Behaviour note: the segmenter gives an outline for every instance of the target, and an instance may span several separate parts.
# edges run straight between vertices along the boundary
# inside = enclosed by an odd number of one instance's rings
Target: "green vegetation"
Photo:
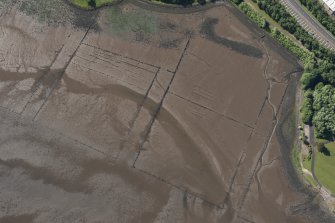
[[[114,33],[126,33],[133,32],[137,34],[137,38],[145,38],[152,33],[157,32],[159,28],[159,21],[148,13],[146,13],[143,11],[124,11],[115,8],[111,8],[106,11],[107,15],[107,21],[110,28]]]
[[[328,14],[325,10],[325,9],[320,3],[318,0],[298,0],[300,1],[302,5],[304,5],[319,22],[329,31],[334,35],[335,35],[335,22]]]
[[[311,172],[311,157],[310,159],[311,153],[308,153],[310,154],[306,157],[302,157],[302,164],[305,169],[308,170],[310,174],[307,173],[304,174],[304,176],[308,183],[315,187],[317,186],[317,183],[316,182],[311,175],[310,176]]]
[[[329,155],[326,155],[320,152],[316,152],[315,163],[315,172],[320,182],[334,194],[335,194],[335,171],[333,171],[333,169],[335,165],[335,142],[328,144],[325,145],[329,152]]]
[[[317,185],[317,184],[313,178],[313,177],[309,175],[305,175],[306,180],[310,183],[308,184],[310,184],[314,187],[318,186]]]
[[[313,63],[314,59],[314,55],[307,50],[298,46],[298,45],[294,43],[291,39],[287,37],[278,30],[278,29],[275,28],[271,30],[271,36],[277,40],[277,41],[291,52],[305,64]]]
[[[334,194],[335,194],[335,172],[332,170],[335,165],[335,142],[324,144],[326,140],[317,140],[317,144],[316,146],[318,151],[316,152],[315,161],[315,172],[320,182]],[[309,171],[311,172],[311,160],[304,156],[303,161],[303,167]],[[312,177],[306,174],[305,176],[308,182],[309,182],[314,186],[316,186],[316,182],[314,181]],[[322,151],[323,149],[322,150],[323,144],[327,152]],[[321,148],[318,148],[320,145],[321,144]]]
[[[335,151],[335,142],[331,142],[333,143],[329,143],[325,145],[328,150]]]
[[[268,29],[269,25],[269,24],[265,19],[261,17],[262,16],[253,11],[251,7],[247,4],[243,2],[239,5],[239,6],[242,11],[250,18],[254,21],[256,22],[259,27],[264,29]]]
[[[297,170],[301,170],[300,161],[300,149],[296,146],[294,146],[292,152],[292,162],[294,166]]]
[[[317,73],[313,72],[304,72],[302,76],[300,81],[303,89],[305,90],[312,89],[320,82],[320,77]]]
[[[77,6],[84,9],[88,9],[97,7],[101,7],[102,6],[113,2],[113,0],[71,0],[72,3]]]
[[[66,21],[70,20],[73,14],[67,5],[61,0],[47,0],[49,1],[41,0],[29,0],[31,1],[26,0],[21,2],[19,10],[29,16],[31,16],[37,19],[38,21],[43,22],[50,24],[62,24]]]
[[[196,4],[194,3],[202,5],[206,4],[206,0],[151,0],[151,1],[160,3],[171,4],[186,6]],[[216,0],[212,0],[213,3]]]
[[[242,0],[231,0],[232,2],[238,5],[244,1]]]
[[[50,25],[61,25],[70,24],[78,28],[82,28],[86,29],[96,23],[94,18],[93,13],[89,12],[85,13],[81,13],[76,10],[68,5],[64,0],[24,0],[20,1],[19,8],[20,12],[21,12],[36,19],[40,22],[49,24]]]
[[[323,59],[328,61],[335,62],[335,54],[330,51],[324,47],[305,30],[299,25],[295,18],[292,17],[286,10],[283,5],[281,5],[279,1],[275,0],[258,0],[258,4],[259,8],[263,10],[272,18],[282,27],[290,33],[295,36],[295,38],[301,42],[305,48],[314,53],[315,57],[319,59]]]
[[[12,4],[12,0],[0,0],[0,17],[4,14],[10,10],[11,10],[11,9],[10,5]]]
[[[308,123],[308,124],[312,123],[313,115],[314,115],[313,106],[313,92],[310,90],[309,90],[305,92],[304,95],[303,103],[300,110],[301,114],[302,120],[304,123]]]
[[[310,173],[311,171],[311,159],[308,159],[308,157],[303,157],[302,163],[304,168],[308,170]]]
[[[315,135],[320,138],[325,138],[332,139],[335,134],[335,88],[330,85],[325,85],[321,82],[321,84],[315,88],[313,95],[314,100],[313,105],[314,114],[313,121],[314,125],[317,130]]]

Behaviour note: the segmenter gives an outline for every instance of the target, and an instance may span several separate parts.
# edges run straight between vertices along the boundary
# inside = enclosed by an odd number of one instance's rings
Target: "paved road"
[[[295,17],[301,26],[303,27],[318,40],[322,44],[326,47],[330,49],[335,50],[335,37],[330,33],[319,23],[318,23],[316,19],[305,12],[301,5],[298,2],[298,0],[280,0],[280,2],[284,5],[291,15]]]

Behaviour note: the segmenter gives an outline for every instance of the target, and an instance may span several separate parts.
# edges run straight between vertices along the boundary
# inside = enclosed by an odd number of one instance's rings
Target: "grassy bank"
[[[300,159],[300,149],[295,145],[292,150],[292,157],[291,155],[293,166],[298,170],[300,171],[298,172],[301,172]]]
[[[312,176],[308,175],[305,175],[305,177],[308,183],[312,185],[313,187],[317,187],[317,183],[315,181]]]
[[[88,0],[70,0],[71,2],[72,3],[77,6],[84,9],[90,9],[91,7],[90,5],[89,7]],[[100,7],[106,4],[112,3],[114,1],[112,0],[95,0],[96,6],[96,7]]]
[[[303,159],[302,163],[304,168],[307,169],[310,173],[311,171],[311,159],[308,159],[307,156],[302,158]]]
[[[209,0],[150,0],[151,2],[159,4],[176,5],[186,6],[190,6],[192,5],[194,6],[199,5],[203,5],[209,2]]]

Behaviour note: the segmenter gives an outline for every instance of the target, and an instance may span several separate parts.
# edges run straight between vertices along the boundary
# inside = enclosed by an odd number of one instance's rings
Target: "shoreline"
[[[175,4],[161,3],[153,1],[147,0],[113,0],[115,1],[109,3],[105,3],[95,8],[84,8],[79,6],[75,4],[70,0],[63,0],[64,2],[72,7],[76,8],[76,9],[89,12],[90,11],[98,11],[103,9],[107,7],[114,6],[122,4],[129,3],[134,5],[145,9],[150,10],[156,11],[164,13],[173,13],[178,14],[185,13],[192,13],[200,11],[203,11],[211,8],[225,3],[225,2],[220,0],[213,3],[214,2],[206,2],[206,4],[202,5],[199,4],[191,5],[184,6]]]
[[[330,212],[328,206],[321,196],[319,192],[314,191],[309,184],[307,184],[306,180],[302,173],[303,170],[299,171],[294,165],[292,157],[294,146],[300,146],[298,137],[299,133],[297,126],[299,122],[299,102],[299,93],[301,89],[299,87],[299,81],[302,71],[292,74],[291,76],[287,90],[280,113],[280,117],[278,127],[276,130],[277,137],[280,144],[281,153],[283,158],[283,164],[285,173],[291,186],[298,192],[306,195],[307,202],[303,204],[297,204],[297,206],[303,205],[303,208],[310,210],[310,217],[321,222],[335,222],[334,214]],[[298,151],[300,156],[301,147],[297,147]],[[292,131],[290,136],[290,131]]]

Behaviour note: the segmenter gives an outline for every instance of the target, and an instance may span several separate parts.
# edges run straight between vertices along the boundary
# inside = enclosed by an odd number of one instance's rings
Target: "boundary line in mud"
[[[49,93],[44,100],[44,101],[36,113],[33,118],[33,121],[35,121],[42,108],[43,108],[46,103],[56,87],[59,83],[62,78],[66,72],[66,70],[71,63],[81,45],[85,39],[93,25],[94,25],[94,21],[95,21],[98,15],[98,13],[96,13],[95,17],[89,27],[86,31],[84,35],[73,53],[70,57],[68,61],[65,65],[61,74],[55,81],[52,85]]]
[[[139,170],[140,171],[144,173],[160,180],[181,190],[187,192],[185,193],[189,193],[186,189],[186,191],[177,187],[166,181],[165,180],[155,176],[142,170],[137,168],[134,166],[134,168]],[[81,42],[78,46],[72,57],[69,60],[69,61],[64,70],[64,74],[67,67],[71,62],[76,53],[79,48],[81,44],[86,44],[82,42],[85,38],[87,34],[90,29],[91,28],[89,28],[86,33],[84,37]],[[34,118],[38,115],[39,112],[42,108],[48,99],[49,97],[52,93],[54,89],[57,85],[59,80],[54,81],[57,83],[53,84],[52,90],[49,94],[47,98],[46,98],[44,102],[36,114]],[[171,83],[172,83],[171,81],[166,92],[167,93],[163,95],[165,96],[168,92]],[[286,92],[287,88],[286,87],[285,94],[285,98],[286,96]],[[157,116],[159,111],[154,115]],[[163,98],[161,102],[162,103],[164,99],[165,98]],[[280,120],[278,123],[278,128],[279,126]],[[172,79],[174,78],[175,74],[174,74]],[[282,109],[280,105],[279,109]],[[282,144],[280,144],[280,147],[282,147]],[[195,194],[191,192],[190,194]],[[203,200],[207,202],[207,201],[203,199]],[[208,202],[208,203],[212,204],[209,202]],[[138,156],[140,155],[139,153]],[[256,167],[257,168],[258,164]],[[62,74],[61,76],[63,76]],[[139,152],[141,152],[140,150]],[[135,165],[135,161],[134,164]],[[217,206],[216,204],[215,206]],[[160,107],[159,108],[160,110]],[[150,128],[151,130],[151,127]]]
[[[92,71],[99,74],[100,75],[102,75],[108,78],[115,79],[115,80],[131,86],[137,87],[137,85],[130,83],[110,75],[100,71],[90,68],[79,63],[73,62],[71,63],[75,65],[76,65],[88,71]],[[80,58],[81,57],[75,56],[76,57]]]
[[[130,129],[131,130],[140,112],[140,111],[144,104],[146,99],[147,99],[150,91],[151,90],[154,83],[157,78],[158,75],[161,69],[159,68],[158,68],[150,84],[150,85],[147,90],[142,100],[140,105],[138,107],[137,111],[135,115],[135,117],[132,121]]]
[[[20,115],[24,115],[23,114],[28,106],[31,102],[32,99],[37,91],[38,91],[42,84],[44,78],[47,78],[47,75],[51,72],[51,68],[57,59],[60,53],[63,49],[65,45],[65,42],[60,49],[61,50],[58,50],[54,58],[53,59],[50,64],[43,73],[38,79],[34,84],[31,89],[31,94],[28,101],[27,102],[20,113]]]
[[[113,54],[109,56],[108,52],[104,51],[100,47],[100,50],[98,50],[103,52],[96,52],[96,55],[93,54],[89,54],[88,56],[103,62],[105,62],[112,66],[112,67],[119,68],[111,62],[121,62],[131,67],[135,67],[137,69],[143,70],[150,73],[154,73],[157,71],[152,71],[145,68],[131,63],[125,60],[127,60],[131,61],[132,60],[138,63],[140,63],[139,62],[133,59],[127,58],[126,58],[123,56],[119,56],[109,51],[110,54]],[[157,69],[160,67],[154,67],[151,65],[144,64],[142,61],[141,64],[143,64]],[[78,55],[75,55],[78,57],[89,61],[89,59],[87,58],[82,57]],[[113,56],[115,57],[119,57],[122,59],[120,60],[114,59],[112,58]],[[96,62],[94,63],[101,65],[100,63]],[[124,61],[122,60],[123,58],[124,60]],[[95,61],[90,61],[93,62]],[[89,45],[88,47],[90,47]],[[94,47],[93,49],[95,49]]]
[[[136,167],[136,163],[138,160],[143,149],[144,144],[147,140],[151,132],[153,124],[157,118],[162,107],[167,94],[169,93],[169,90],[181,63],[182,60],[186,52],[190,42],[190,38],[188,40],[174,72],[170,72],[174,74],[173,75],[168,85],[160,102],[158,107],[153,115],[153,117],[150,121],[149,124],[148,129],[145,134],[143,139],[138,148],[137,154],[133,162],[132,167],[137,170],[144,174],[168,185],[174,188],[179,190],[184,193],[191,195],[198,199],[200,199],[207,204],[208,204],[214,207],[222,210],[226,208],[224,204],[216,204],[207,200],[200,194],[198,194],[180,186],[174,184],[168,181],[145,170]]]
[[[224,210],[225,208],[225,206],[211,202],[206,199],[202,197],[202,195],[191,191],[187,189],[180,186],[174,184],[166,180],[147,171],[139,168],[134,167],[134,169],[144,174],[157,180],[174,188],[186,194],[192,195],[194,197],[201,200],[207,204],[219,209]]]
[[[107,157],[109,157],[111,156],[106,153],[96,148],[81,141],[74,138],[68,136],[57,130],[44,125],[43,126],[43,127],[65,138],[66,139],[73,141],[73,142],[88,148],[89,149],[99,153]],[[112,158],[114,161],[116,157],[113,156]],[[37,123],[39,122],[34,122]]]
[[[162,67],[155,65],[144,62],[130,57],[122,55],[118,53],[112,52],[113,51],[103,49],[93,45],[88,44],[84,42],[81,44],[84,45],[91,47],[95,49],[101,50],[101,51],[113,54],[117,56],[121,56],[120,57],[135,61],[139,63],[153,67],[159,69]]]
[[[72,143],[80,145],[87,148],[85,149],[88,149],[97,152],[104,156],[109,157],[106,153],[100,150],[81,141],[68,136],[57,130],[44,125],[41,125],[38,121],[34,121],[30,119],[28,119],[21,115],[21,114],[14,111],[12,109],[1,106],[0,107],[0,113],[4,113],[5,112],[15,116],[15,120],[16,119],[21,123],[32,125],[39,125],[43,128],[47,129],[49,131],[54,133],[67,140],[72,141]],[[116,157],[113,157],[113,161],[115,158]]]
[[[138,147],[137,155],[136,156],[133,162],[132,167],[137,170],[144,174],[162,182],[170,186],[179,190],[184,193],[194,196],[196,198],[200,199],[207,204],[219,209],[225,209],[225,205],[223,204],[216,204],[207,200],[207,199],[203,198],[201,194],[198,194],[180,186],[178,186],[166,180],[165,179],[147,171],[136,167],[136,163],[138,160],[143,149],[144,144],[147,140],[151,132],[153,124],[157,118],[162,107],[167,94],[169,93],[169,90],[172,83],[178,70],[182,60],[186,52],[190,42],[190,38],[188,40],[174,72],[172,77],[168,85],[160,102],[158,107],[153,115],[153,118],[150,120],[149,125],[142,141]]]
[[[169,92],[170,94],[175,96],[190,103],[195,105],[212,112],[223,117],[228,119],[238,124],[251,129],[253,129],[255,128],[246,123],[244,123],[233,118],[225,114],[219,113],[219,112],[212,109],[199,103],[193,101],[177,94],[173,92]]]
[[[132,168],[136,168],[135,165],[139,157],[144,144],[146,141],[150,133],[151,133],[152,127],[160,111],[167,94],[169,92],[170,88],[171,85],[174,80],[175,77],[180,65],[186,51],[189,45],[190,41],[190,39],[189,38],[178,62],[175,70],[173,73],[173,75],[166,89],[158,106],[158,107],[155,112],[152,119],[150,120],[147,132],[146,132],[142,141],[138,149],[138,152],[132,166],[134,167]]]
[[[149,87],[148,88],[140,104],[141,105],[138,105],[136,112],[133,118],[130,123],[129,128],[126,134],[126,138],[122,143],[119,149],[118,154],[116,158],[118,160],[121,153],[124,148],[124,144],[128,141],[129,141],[129,137],[132,130],[136,121],[137,120],[141,110],[143,107],[146,100],[147,99],[151,89],[161,69],[162,68],[158,68],[151,82]]]

